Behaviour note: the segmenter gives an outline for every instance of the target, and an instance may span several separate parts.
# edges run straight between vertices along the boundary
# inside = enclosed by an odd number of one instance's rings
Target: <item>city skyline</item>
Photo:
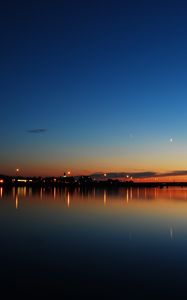
[[[14,175],[16,168],[20,168],[25,176],[34,176],[61,175],[63,171],[70,170],[76,175],[83,174],[119,172],[137,173],[142,172],[168,173],[185,171],[187,167],[187,135],[185,131],[187,124],[186,112],[187,106],[187,93],[186,84],[187,68],[186,63],[187,43],[186,39],[187,29],[186,13],[187,5],[184,1],[129,1],[95,1],[91,3],[84,1],[44,2],[40,0],[26,3],[16,2],[5,3],[1,9],[2,47],[0,51],[1,68],[0,72],[2,83],[0,94],[1,102],[1,143],[0,174]]]

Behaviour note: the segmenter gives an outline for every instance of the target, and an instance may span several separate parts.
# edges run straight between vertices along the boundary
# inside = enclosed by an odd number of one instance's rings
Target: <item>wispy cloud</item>
[[[145,178],[157,176],[157,173],[155,172],[148,171],[146,172],[117,172],[107,173],[107,178],[127,178],[127,176],[131,177],[132,176],[134,178]],[[90,176],[92,176],[99,179],[99,178],[103,178],[103,174],[105,173],[98,172],[100,173],[95,173]]]
[[[187,170],[176,170],[174,171],[173,171],[165,173],[158,174],[157,177],[173,176],[182,176],[187,175]]]
[[[46,132],[48,130],[45,128],[37,128],[35,129],[31,129],[27,130],[28,133],[32,133],[37,134]]]
[[[141,178],[162,177],[168,177],[179,176],[183,176],[187,175],[187,170],[175,170],[170,172],[164,173],[160,173],[152,171],[140,172],[113,172],[107,173],[107,178],[112,179],[132,177],[135,178]],[[95,179],[99,179],[103,178],[104,174],[104,172],[99,172],[97,173],[91,174],[91,176],[97,178]]]

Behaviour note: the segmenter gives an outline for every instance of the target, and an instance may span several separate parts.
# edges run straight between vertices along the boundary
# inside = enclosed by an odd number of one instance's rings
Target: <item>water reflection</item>
[[[67,197],[67,205],[69,208],[70,204],[70,194],[68,190]]]
[[[104,205],[106,205],[107,199],[106,189],[105,191],[104,189],[104,196],[103,197]]]
[[[15,203],[16,211],[19,207],[19,201],[18,194],[16,194]]]
[[[186,284],[187,268],[187,188],[181,188],[109,188],[96,188],[90,189],[81,187],[77,188],[36,188],[16,187],[9,189],[0,187],[0,236],[3,247],[0,247],[1,270],[3,275],[7,273],[6,282],[10,282],[10,275],[16,279],[19,287],[32,289],[33,282],[38,284],[42,282],[43,286],[50,287],[53,291],[59,288],[67,288],[69,294],[72,289],[68,287],[69,282],[78,291],[82,291],[84,285],[92,290],[105,286],[105,291],[116,292],[121,288],[124,295],[123,299],[146,299],[145,295],[149,290],[149,299],[152,299],[151,289],[158,293],[158,300],[163,295],[160,290],[169,291],[175,287],[182,289],[181,284]],[[121,299],[115,294],[114,299]],[[168,281],[167,287],[166,277]]]
[[[126,193],[126,201],[128,204],[129,200],[129,190],[127,188]]]
[[[173,229],[174,228],[170,227],[170,236],[172,240],[174,236],[173,235]]]
[[[168,188],[160,189],[162,188],[118,188],[114,189],[90,188],[91,189],[85,188],[61,188],[57,187],[51,188],[42,188],[20,187],[14,187],[11,189],[7,189],[4,187],[0,187],[0,198],[6,199],[7,198],[12,198],[16,199],[17,195],[20,199],[29,198],[51,199],[53,198],[55,200],[60,201],[64,199],[68,207],[70,206],[70,197],[72,203],[78,203],[82,201],[102,201],[106,205],[110,205],[114,201],[119,202],[134,203],[138,201],[151,201],[155,200],[172,201],[180,201],[187,202],[187,188],[180,188],[176,187]]]
[[[4,188],[0,187],[0,198],[4,197],[3,196],[3,189]]]

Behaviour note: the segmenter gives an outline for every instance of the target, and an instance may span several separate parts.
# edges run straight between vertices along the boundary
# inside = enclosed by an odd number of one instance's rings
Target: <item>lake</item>
[[[30,295],[44,296],[48,295],[55,296],[60,295],[61,299],[89,298],[132,299],[164,299],[171,296],[177,299],[184,295],[187,278],[187,188],[115,188],[111,189],[95,188],[90,189],[82,188],[71,189],[67,188],[29,188],[23,187],[11,188],[0,187],[0,264],[1,290],[25,298]]]

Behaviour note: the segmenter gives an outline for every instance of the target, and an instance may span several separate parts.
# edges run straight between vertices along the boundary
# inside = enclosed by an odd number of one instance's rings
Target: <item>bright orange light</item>
[[[2,179],[0,179],[0,183],[3,183],[5,181]]]
[[[69,170],[67,174],[70,175],[71,173]]]
[[[16,172],[19,172],[19,168],[18,169],[17,167]]]

